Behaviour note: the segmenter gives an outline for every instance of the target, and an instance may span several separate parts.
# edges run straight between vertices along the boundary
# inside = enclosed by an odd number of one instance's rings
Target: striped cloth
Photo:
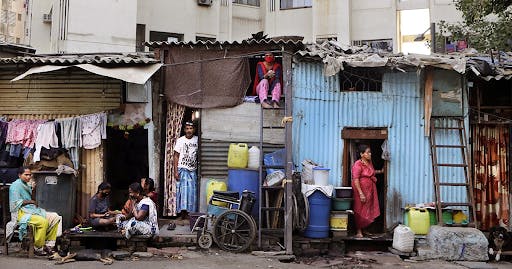
[[[187,169],[183,168],[179,168],[179,175],[180,179],[177,183],[177,212],[184,210],[191,212],[196,212],[196,206],[197,196],[196,187],[197,177],[196,170],[191,171]]]

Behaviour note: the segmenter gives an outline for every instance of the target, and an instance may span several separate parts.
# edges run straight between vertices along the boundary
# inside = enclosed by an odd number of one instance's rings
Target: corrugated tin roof
[[[412,54],[407,55],[388,53],[378,49],[371,48],[367,46],[347,46],[335,41],[327,41],[321,44],[311,44],[305,47],[305,49],[297,52],[298,56],[319,58],[323,61],[326,75],[331,76],[343,70],[344,64],[353,67],[387,67],[398,70],[408,67],[422,68],[428,66],[454,70],[462,74],[468,71],[487,81],[491,80],[512,79],[512,52],[500,52],[499,57],[479,54],[474,50],[470,50],[456,53],[424,55]]]
[[[149,64],[158,63],[159,61],[153,57],[153,53],[117,53],[119,54],[112,53],[104,54],[71,54],[49,55],[41,55],[26,57],[22,57],[0,58],[0,64],[43,64],[64,65],[87,64],[116,64],[120,65],[131,64]]]
[[[303,47],[302,41],[297,38],[287,38],[285,39],[262,39],[260,40],[252,39],[240,41],[203,41],[182,41],[178,42],[172,41],[173,42],[165,41],[161,41],[145,42],[144,45],[150,47],[175,46],[240,46],[263,45],[281,45],[299,47]]]

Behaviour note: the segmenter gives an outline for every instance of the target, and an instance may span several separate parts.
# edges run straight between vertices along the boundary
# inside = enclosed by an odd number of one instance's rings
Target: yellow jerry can
[[[213,179],[211,179],[207,182],[206,187],[206,197],[207,199],[206,203],[209,204],[210,199],[213,194],[214,191],[227,191],[227,186],[225,182],[220,181]],[[227,207],[227,203],[215,201],[211,203],[218,206]]]

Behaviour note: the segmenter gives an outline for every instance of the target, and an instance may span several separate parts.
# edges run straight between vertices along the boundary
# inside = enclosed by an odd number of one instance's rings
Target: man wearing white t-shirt
[[[176,188],[177,212],[182,214],[182,219],[186,216],[188,212],[195,212],[196,210],[197,195],[196,191],[197,173],[197,161],[198,141],[198,137],[194,135],[195,131],[194,123],[190,122],[186,122],[185,127],[185,136],[180,137],[176,142],[174,149],[173,163],[174,167],[175,178],[177,181]]]

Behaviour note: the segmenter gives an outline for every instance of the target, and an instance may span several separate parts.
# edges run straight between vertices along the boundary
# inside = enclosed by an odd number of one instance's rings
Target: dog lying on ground
[[[490,260],[500,261],[502,251],[504,247],[505,246],[506,246],[510,240],[510,237],[506,228],[498,226],[494,227],[492,227],[489,231],[488,244],[489,242],[489,252],[488,250]]]

